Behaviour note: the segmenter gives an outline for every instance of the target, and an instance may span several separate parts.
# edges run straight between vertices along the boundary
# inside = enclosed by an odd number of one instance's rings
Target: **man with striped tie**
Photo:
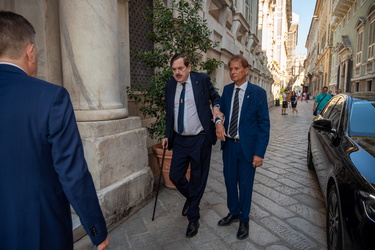
[[[227,206],[229,210],[229,214],[218,222],[218,226],[226,226],[232,224],[233,222],[240,221],[237,238],[242,240],[248,237],[249,231],[249,215],[250,211],[253,185],[256,167],[262,166],[264,157],[268,143],[270,126],[266,91],[260,87],[250,83],[247,79],[249,71],[249,64],[245,57],[241,55],[236,55],[231,58],[228,64],[230,71],[230,77],[234,82],[225,86],[220,101],[220,110],[226,117],[224,124],[221,118],[216,118],[216,132],[217,136],[222,142],[221,148],[223,152],[224,172],[225,181],[227,192]]]

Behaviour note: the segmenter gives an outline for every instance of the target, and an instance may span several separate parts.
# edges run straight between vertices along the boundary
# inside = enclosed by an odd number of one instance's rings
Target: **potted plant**
[[[201,0],[181,1],[173,0],[171,8],[167,8],[161,0],[154,0],[154,6],[144,17],[153,25],[153,31],[148,34],[149,39],[154,42],[154,48],[152,51],[136,52],[137,57],[149,66],[155,69],[155,73],[151,78],[149,83],[145,85],[134,84],[132,88],[128,87],[127,91],[129,98],[139,104],[140,110],[144,115],[156,119],[146,128],[151,139],[156,139],[159,143],[165,134],[165,89],[166,83],[173,75],[169,63],[170,58],[177,53],[183,53],[188,55],[191,60],[192,70],[198,70],[205,71],[208,75],[213,69],[217,68],[223,63],[215,59],[201,60],[202,53],[206,53],[209,49],[219,44],[208,39],[212,32],[208,29],[206,21],[201,18],[200,13],[203,1]],[[161,144],[154,146],[154,151],[157,152],[156,148],[161,148]]]

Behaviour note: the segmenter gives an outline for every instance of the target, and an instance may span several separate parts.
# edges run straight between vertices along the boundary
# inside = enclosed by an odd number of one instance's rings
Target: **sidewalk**
[[[201,215],[199,232],[194,238],[186,238],[185,234],[188,223],[187,218],[180,215],[185,199],[177,191],[162,187],[159,194],[154,222],[152,218],[154,200],[150,201],[146,206],[125,221],[110,233],[110,249],[156,249],[270,249],[326,249],[325,218],[325,206],[314,171],[308,171],[306,164],[307,134],[308,128],[313,118],[312,112],[313,100],[308,103],[298,102],[299,115],[292,115],[292,109],[287,109],[288,115],[281,115],[281,107],[270,107],[271,129],[271,136],[263,167],[257,169],[254,186],[252,207],[250,215],[250,234],[248,238],[242,241],[236,238],[239,223],[235,223],[227,227],[217,227],[217,222],[228,213],[226,205],[226,193],[222,171],[222,162],[219,141],[213,148],[210,172],[206,190],[201,202]],[[92,247],[87,249],[96,249]]]

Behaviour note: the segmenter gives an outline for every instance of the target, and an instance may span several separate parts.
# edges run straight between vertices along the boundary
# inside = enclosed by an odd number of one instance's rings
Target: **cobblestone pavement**
[[[281,115],[281,107],[270,107],[271,129],[271,136],[263,167],[257,169],[254,186],[252,206],[250,216],[250,233],[248,238],[241,241],[236,238],[239,223],[234,223],[227,227],[217,227],[217,222],[228,213],[226,205],[226,193],[222,168],[222,161],[219,143],[213,147],[210,173],[206,190],[200,205],[201,211],[200,227],[197,235],[191,239],[185,237],[188,220],[180,215],[185,200],[177,191],[163,187],[160,192],[154,221],[151,221],[154,201],[150,201],[146,206],[125,221],[110,233],[111,244],[109,249],[239,249],[264,249],[268,250],[301,249],[326,249],[325,220],[326,211],[323,198],[314,172],[308,171],[306,164],[307,134],[308,128],[313,118],[312,114],[313,100],[308,103],[299,102],[297,107],[299,111],[299,115],[293,115],[291,109],[287,109],[288,115]]]

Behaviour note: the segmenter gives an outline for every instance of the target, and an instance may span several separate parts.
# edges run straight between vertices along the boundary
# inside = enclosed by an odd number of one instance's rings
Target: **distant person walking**
[[[291,96],[291,100],[290,98],[292,109],[292,113],[293,115],[296,111],[296,114],[298,114],[298,111],[296,107],[297,107],[297,102],[298,98],[295,91],[292,91]]]
[[[309,92],[306,92],[305,100],[307,104],[309,99],[310,99],[310,95]]]
[[[286,111],[288,107],[287,95],[287,91],[285,90],[282,94],[282,110],[281,115],[289,115],[286,112]]]

